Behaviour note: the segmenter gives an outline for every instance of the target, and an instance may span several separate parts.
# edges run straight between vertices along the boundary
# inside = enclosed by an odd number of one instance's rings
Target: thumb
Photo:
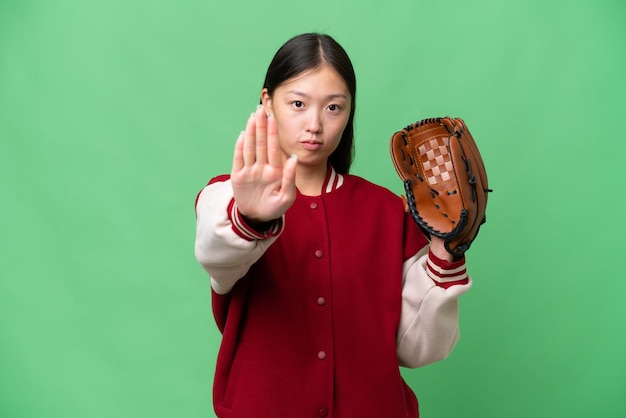
[[[295,198],[295,181],[297,162],[297,155],[293,154],[284,164],[283,169],[281,192],[286,195],[291,199]]]

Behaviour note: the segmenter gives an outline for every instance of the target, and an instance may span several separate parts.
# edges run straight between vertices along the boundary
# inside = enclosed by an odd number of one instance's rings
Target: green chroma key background
[[[355,173],[400,193],[404,191],[389,159],[388,142],[393,132],[422,118],[450,115],[464,118],[480,147],[494,192],[490,197],[487,222],[467,258],[475,287],[461,299],[462,338],[449,360],[402,373],[420,399],[422,416],[429,417],[626,417],[623,391],[626,386],[625,275],[622,268],[626,209],[624,194],[626,63],[626,3],[618,0],[418,1],[215,2],[206,0],[2,1],[0,5],[0,412],[2,418],[213,417],[211,402],[212,374],[220,337],[211,316],[209,280],[193,257],[195,195],[213,175],[229,172],[235,139],[258,100],[264,73],[274,52],[289,36],[308,31],[328,32],[348,49],[358,77]]]

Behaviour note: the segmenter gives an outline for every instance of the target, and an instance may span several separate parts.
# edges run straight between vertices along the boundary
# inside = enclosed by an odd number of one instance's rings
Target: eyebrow
[[[344,95],[346,94],[337,93],[336,94],[332,94],[325,97],[328,99],[332,99],[341,98],[345,100],[348,100],[348,96]],[[284,93],[287,94],[292,94],[300,96],[307,98],[311,97],[307,94],[303,92],[295,90],[290,90]]]

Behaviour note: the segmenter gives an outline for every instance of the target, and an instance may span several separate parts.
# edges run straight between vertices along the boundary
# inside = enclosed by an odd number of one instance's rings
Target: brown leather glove
[[[425,119],[406,127],[392,136],[390,145],[391,157],[398,175],[404,182],[406,194],[406,203],[413,218],[427,236],[433,235],[444,239],[446,250],[456,257],[462,257],[469,248],[486,218],[485,213],[489,189],[484,164],[476,144],[462,119],[445,117]]]

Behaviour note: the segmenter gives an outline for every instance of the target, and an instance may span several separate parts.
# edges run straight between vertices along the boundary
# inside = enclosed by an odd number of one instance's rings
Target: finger
[[[244,137],[245,133],[243,130],[239,135],[235,145],[232,168],[232,172],[240,171],[244,166],[243,149]]]
[[[248,120],[247,123],[243,141],[243,159],[244,165],[251,165],[255,163],[256,159],[256,148],[255,144],[256,140],[255,136],[256,134],[255,118],[255,114],[253,113]]]
[[[283,153],[281,149],[278,137],[276,120],[272,114],[270,114],[267,119],[267,146],[268,162],[271,166],[275,167],[279,167],[282,165],[283,157]]]
[[[295,199],[296,191],[295,181],[296,173],[297,160],[297,156],[295,154],[288,158],[283,168],[283,173],[282,180],[281,191],[287,200],[293,201]]]
[[[256,162],[260,164],[265,164],[267,161],[267,118],[263,109],[262,106],[259,106],[255,114],[256,130]]]

